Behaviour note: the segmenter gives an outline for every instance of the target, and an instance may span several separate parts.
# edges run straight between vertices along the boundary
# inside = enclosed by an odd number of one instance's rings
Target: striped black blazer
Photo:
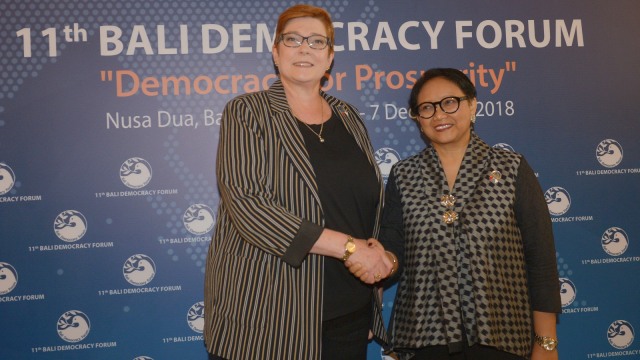
[[[223,112],[217,158],[217,176],[221,199],[215,228],[207,258],[205,278],[205,343],[209,352],[228,359],[320,359],[323,291],[323,256],[308,253],[323,228],[323,215],[314,174],[297,122],[288,105],[282,83],[277,79],[268,90],[238,96],[228,103]],[[380,174],[364,123],[354,107],[323,92],[323,96],[369,159],[380,179]],[[383,343],[387,341],[382,319],[378,292],[374,290],[375,308],[373,327],[374,333]],[[382,207],[382,180],[380,198],[373,237],[377,237]]]

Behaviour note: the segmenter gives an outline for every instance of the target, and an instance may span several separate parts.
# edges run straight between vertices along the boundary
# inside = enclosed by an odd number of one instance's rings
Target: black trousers
[[[371,303],[355,312],[330,320],[324,321],[322,327],[322,360],[366,360],[368,343],[368,336],[371,325],[372,316]],[[209,360],[226,360],[223,358],[209,353]],[[278,334],[272,334],[274,337]]]
[[[476,344],[470,347],[465,347],[462,352],[449,353],[449,350],[447,346],[432,346],[416,350],[411,360],[523,360],[525,359],[516,355],[500,351],[492,347],[484,346]]]
[[[369,303],[358,311],[333,319],[324,321],[322,332],[322,360],[366,360],[368,343],[369,343],[368,336],[371,326],[372,316],[371,304]]]
[[[524,358],[518,356],[507,352],[500,351],[493,347],[476,344],[470,347],[464,339],[459,345],[459,351],[449,353],[449,346],[430,346],[414,350],[414,356],[410,360],[524,360]],[[460,323],[460,328],[462,332],[462,338],[466,339],[466,332],[464,326]]]

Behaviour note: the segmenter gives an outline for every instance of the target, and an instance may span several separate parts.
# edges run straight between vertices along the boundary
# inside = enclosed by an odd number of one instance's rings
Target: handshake
[[[353,275],[360,279],[363,283],[373,284],[391,276],[398,270],[398,261],[396,255],[389,251],[386,251],[380,242],[373,238],[367,240],[353,239],[349,238],[347,245],[347,250],[344,257],[345,265]]]

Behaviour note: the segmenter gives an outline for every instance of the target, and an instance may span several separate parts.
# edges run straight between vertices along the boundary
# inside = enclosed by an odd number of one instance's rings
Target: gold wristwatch
[[[558,340],[554,338],[545,336],[540,336],[536,334],[534,334],[534,336],[535,342],[545,350],[548,351],[553,351],[557,348],[558,344]]]
[[[347,261],[350,256],[356,251],[356,245],[352,237],[348,235],[347,241],[345,244],[345,250],[344,254],[342,258],[343,261]]]

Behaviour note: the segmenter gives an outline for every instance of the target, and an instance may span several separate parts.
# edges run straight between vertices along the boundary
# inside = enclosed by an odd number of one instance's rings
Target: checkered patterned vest
[[[405,235],[405,263],[394,306],[392,331],[394,348],[418,348],[433,345],[448,345],[451,352],[460,348],[463,340],[462,325],[470,345],[477,343],[491,346],[526,358],[530,352],[532,327],[523,246],[513,207],[515,200],[515,185],[520,158],[518,154],[504,150],[492,148],[473,134],[459,171],[453,190],[450,192],[436,152],[431,146],[421,153],[396,164],[393,170],[402,201]],[[445,224],[442,215],[448,209],[440,202],[442,195],[452,193],[456,198],[453,208],[460,218],[451,224]]]

